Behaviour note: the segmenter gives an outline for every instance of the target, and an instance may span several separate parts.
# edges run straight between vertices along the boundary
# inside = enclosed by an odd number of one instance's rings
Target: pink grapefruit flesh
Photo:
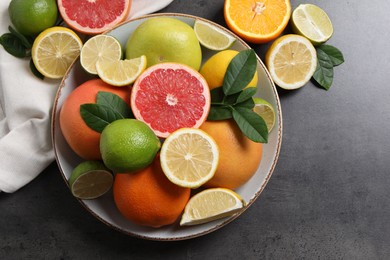
[[[129,13],[132,1],[133,0],[109,0],[111,1],[103,0],[58,0],[58,9],[64,21],[73,29],[79,32],[91,35],[98,34],[112,28],[119,23],[126,19]]]
[[[149,68],[142,73],[133,86],[131,96],[131,106],[135,117],[149,125],[156,135],[162,138],[166,138],[171,133],[180,128],[186,127],[197,128],[206,120],[210,107],[210,93],[207,83],[201,74],[197,71],[188,66],[177,63],[160,63]]]

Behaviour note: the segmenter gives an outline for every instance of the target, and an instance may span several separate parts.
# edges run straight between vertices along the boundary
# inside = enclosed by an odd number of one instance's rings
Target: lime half
[[[72,194],[76,197],[82,199],[94,199],[99,197],[103,195],[112,187],[113,181],[113,176],[110,170],[100,161],[86,161],[81,163],[76,167],[74,169],[69,179],[69,184]]]
[[[201,45],[211,50],[219,51],[227,49],[235,42],[236,38],[226,32],[218,27],[206,22],[200,20],[196,20],[194,26],[194,30],[197,37]]]
[[[311,4],[301,4],[292,12],[292,28],[295,33],[303,36],[309,39],[314,45],[318,45],[328,40],[332,36],[333,32],[333,27],[331,21],[325,11],[319,7],[315,5]]]
[[[270,103],[263,99],[259,98],[253,98],[253,99],[255,103],[254,112],[261,116],[266,123],[268,130],[269,134],[271,132],[275,124],[276,119],[275,112],[273,107]]]

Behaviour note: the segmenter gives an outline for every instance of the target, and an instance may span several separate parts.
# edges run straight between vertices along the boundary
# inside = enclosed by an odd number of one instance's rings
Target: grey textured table
[[[64,184],[56,164],[51,164],[40,176],[25,187],[13,194],[0,194],[0,259],[234,259],[390,259],[390,202],[390,85],[390,17],[388,13],[390,2],[382,0],[340,1],[291,1],[293,8],[302,3],[315,3],[328,12],[335,29],[334,35],[329,42],[343,51],[346,62],[335,69],[334,83],[330,90],[326,91],[310,83],[300,90],[287,92],[278,89],[282,105],[284,126],[282,147],[277,166],[269,183],[262,194],[252,206],[236,220],[219,230],[205,236],[190,240],[174,242],[160,242],[140,240],[111,229],[97,220],[72,197]],[[223,15],[223,0],[208,1],[202,0],[175,0],[164,12],[180,12],[204,17],[225,26]],[[251,45],[262,59],[268,45]]]

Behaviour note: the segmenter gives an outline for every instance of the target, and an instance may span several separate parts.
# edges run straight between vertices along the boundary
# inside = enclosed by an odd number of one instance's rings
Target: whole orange
[[[229,119],[230,120],[210,121],[204,122],[200,128],[214,138],[218,145],[220,153],[220,160],[215,174],[212,179],[205,184],[206,187],[222,187],[232,189],[236,189],[248,181],[255,173],[260,164],[262,156],[262,144],[254,142],[244,135],[233,120]]]
[[[122,98],[129,106],[130,100],[130,92],[129,88],[120,88],[112,86],[99,79],[94,79],[87,81],[74,89],[64,102],[60,112],[60,127],[63,135],[69,145],[76,154],[85,159],[90,160],[97,160],[101,159],[99,144],[100,138],[100,133],[90,128],[84,121],[80,113],[80,105],[88,103],[96,103],[96,99],[98,91],[110,92],[115,94]]]
[[[136,224],[153,227],[160,227],[174,223],[179,217],[184,209],[190,197],[190,188],[184,188],[176,185],[169,181],[162,171],[160,164],[159,156],[158,155],[152,164],[146,168],[135,173],[128,173],[116,174],[113,186],[113,192],[115,204],[121,213],[128,219]]]

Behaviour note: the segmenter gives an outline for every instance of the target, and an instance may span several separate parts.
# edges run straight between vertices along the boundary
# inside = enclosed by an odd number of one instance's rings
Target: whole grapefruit
[[[254,175],[260,164],[262,156],[262,144],[254,142],[245,136],[237,126],[234,120],[230,119],[229,120],[211,121],[207,121],[202,124],[200,128],[214,138],[220,149],[220,157],[217,169],[212,179],[205,184],[206,187],[221,187],[231,189],[236,189],[245,183]]]
[[[148,67],[163,62],[176,62],[188,65],[196,70],[199,70],[202,59],[201,47],[193,28],[187,24],[175,18],[161,17],[155,17],[147,20],[140,24],[129,38],[126,45],[126,58],[129,59],[138,57],[142,55],[146,55],[148,63]]]
[[[113,186],[114,201],[117,207],[124,217],[137,224],[153,227],[160,227],[174,223],[179,217],[184,209],[190,197],[190,188],[184,188],[176,185],[169,181],[164,174],[160,165],[159,156],[157,156],[153,163],[146,168],[135,173],[130,173],[116,174]]]
[[[70,95],[66,98],[60,111],[60,127],[63,135],[69,145],[76,154],[85,159],[90,160],[101,160],[101,155],[99,147],[100,137],[101,134],[90,128],[84,121],[80,114],[80,105],[88,103],[96,103],[96,98],[99,91],[111,92],[119,96],[128,104],[130,99],[130,92],[129,88],[122,88],[114,87],[106,83],[99,79],[92,79],[82,84],[73,90]]]

